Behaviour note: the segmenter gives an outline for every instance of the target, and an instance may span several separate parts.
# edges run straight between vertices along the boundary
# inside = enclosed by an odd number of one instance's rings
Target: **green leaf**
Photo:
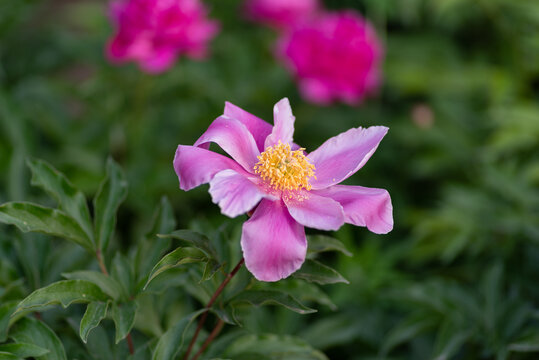
[[[0,360],[22,360],[21,358],[11,353],[5,352],[0,352]]]
[[[188,248],[178,248],[166,255],[156,264],[152,270],[144,287],[144,290],[152,280],[157,276],[165,271],[185,264],[205,261],[207,258],[203,252],[196,248],[186,247]]]
[[[146,235],[146,239],[152,239],[158,234],[166,234],[172,231],[176,225],[176,223],[172,207],[167,197],[163,196],[157,209],[154,215],[153,221],[153,225],[150,231]]]
[[[437,324],[437,319],[431,317],[419,315],[421,316],[413,316],[403,321],[390,331],[386,338],[381,350],[381,354],[384,358],[388,354],[391,349],[407,341],[416,337],[420,334],[436,326]]]
[[[77,221],[89,239],[93,240],[93,230],[89,211],[86,199],[83,193],[79,191],[69,182],[65,176],[45,161],[36,159],[28,159],[27,163],[32,173],[32,177],[31,184],[40,187],[59,202],[59,207],[63,210],[70,216]]]
[[[204,269],[203,274],[200,282],[210,280],[219,270],[223,268],[223,264],[219,263],[215,260],[213,259],[209,259],[206,263]]]
[[[186,241],[192,246],[200,250],[205,253],[208,258],[217,260],[218,258],[217,252],[211,243],[208,237],[200,233],[188,230],[177,230],[169,234],[159,235],[159,237],[165,238],[169,238]]]
[[[112,298],[112,299],[117,300],[121,297],[121,285],[113,278],[97,271],[85,270],[68,273],[63,273],[62,276],[70,280],[85,280],[90,282],[96,285],[104,292]]]
[[[323,284],[344,283],[348,284],[349,282],[340,274],[335,270],[315,260],[311,260],[307,259],[303,265],[298,271],[293,274],[294,277],[309,281],[310,282],[315,282],[319,284]]]
[[[18,343],[24,343],[33,344],[50,351],[46,354],[36,357],[36,360],[67,360],[64,348],[61,342],[55,333],[45,324],[33,318],[23,318],[14,326],[10,333],[10,337],[14,339]]]
[[[18,302],[16,300],[11,302],[7,302],[1,305],[0,306],[0,342],[4,342],[7,338],[10,321],[11,316],[17,307]]]
[[[90,332],[92,330],[99,325],[101,321],[105,318],[109,302],[92,302],[88,304],[88,305],[85,313],[80,323],[80,336],[83,342],[86,343]]]
[[[176,324],[168,330],[165,333],[159,340],[153,354],[152,360],[171,360],[175,359],[177,354],[180,352],[183,346],[185,334],[191,324],[196,318],[198,316],[206,310],[202,309],[188,315],[183,318]]]
[[[75,220],[60,210],[45,207],[35,204],[24,202],[11,202],[0,205],[0,222],[17,226],[22,232],[39,232],[64,238],[72,241],[91,251],[93,247],[92,241],[89,239],[80,226]]]
[[[284,360],[327,360],[327,357],[319,351],[314,349],[307,343],[301,339],[288,336],[266,335],[253,335],[249,334],[241,337],[234,341],[227,349],[222,357],[229,357],[235,359],[261,359]]]
[[[110,157],[107,163],[107,174],[98,191],[94,199],[95,219],[95,230],[98,249],[102,250],[106,249],[109,242],[113,236],[116,222],[116,215],[118,207],[123,201],[127,194],[127,183],[122,169]]]
[[[124,295],[124,299],[130,298],[133,293],[134,284],[132,264],[122,253],[117,253],[114,258],[112,264],[111,273],[111,277],[115,279],[120,286]]]
[[[89,281],[81,280],[64,280],[52,284],[46,287],[36,290],[20,302],[14,315],[16,315],[21,312],[34,311],[39,311],[45,309],[48,305],[60,304],[65,308],[74,303],[83,303],[97,301],[107,301],[108,297],[99,287]]]
[[[162,234],[171,232],[176,225],[172,208],[169,201],[166,197],[162,197],[161,201],[154,214],[152,229],[146,235],[144,240],[138,246],[135,260],[138,285],[141,287],[145,284],[146,277],[151,270],[153,266],[161,257],[164,252],[170,248],[171,239],[158,238],[156,234]]]
[[[342,242],[334,238],[324,235],[312,235],[308,237],[308,247],[307,252],[310,254],[333,251],[337,251],[342,253],[347,256],[352,256],[352,252],[348,251]]]
[[[135,321],[135,317],[137,309],[137,303],[134,301],[124,303],[120,304],[113,304],[112,309],[112,318],[115,324],[116,330],[115,340],[116,344],[122,340],[128,335],[132,328]]]
[[[537,330],[532,333],[528,334],[524,337],[515,342],[511,343],[509,346],[509,350],[513,352],[522,352],[526,353],[531,352],[539,352],[539,330]]]
[[[33,344],[25,343],[11,343],[9,344],[0,345],[0,353],[5,352],[10,353],[17,356],[21,358],[36,357],[42,356],[50,352],[49,350]]]
[[[246,290],[235,297],[230,301],[233,305],[246,302],[257,307],[268,304],[284,306],[290,310],[302,314],[307,314],[317,312],[317,310],[309,308],[300,303],[297,299],[286,293],[280,291],[270,290]]]

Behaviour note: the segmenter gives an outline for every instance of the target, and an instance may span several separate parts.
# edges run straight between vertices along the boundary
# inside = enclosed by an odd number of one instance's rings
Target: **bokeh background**
[[[191,144],[222,111],[226,100],[271,122],[273,103],[288,96],[296,118],[295,140],[311,151],[328,138],[355,126],[385,125],[391,129],[369,163],[346,183],[388,189],[393,201],[395,225],[393,232],[382,236],[348,225],[332,235],[344,242],[354,256],[333,255],[323,258],[351,282],[324,286],[329,306],[319,305],[317,314],[303,315],[275,308],[258,308],[244,315],[244,329],[253,333],[293,334],[335,359],[539,359],[539,1],[533,0],[371,0],[325,1],[327,9],[354,8],[372,22],[386,49],[380,92],[357,106],[340,105],[322,106],[310,104],[300,97],[294,80],[273,55],[277,32],[242,18],[241,1],[207,0],[211,17],[221,21],[221,31],[210,44],[210,56],[200,63],[183,57],[172,69],[159,75],[147,75],[132,64],[116,66],[106,61],[103,48],[113,32],[105,1],[1,0],[0,5],[0,201],[25,200],[51,203],[31,187],[25,160],[29,156],[48,160],[89,196],[95,195],[109,154],[126,170],[130,193],[119,211],[117,240],[109,251],[119,250],[129,256],[148,227],[156,204],[163,195],[170,198],[179,227],[222,234],[239,249],[238,230],[245,218],[226,219],[212,203],[205,186],[186,193],[180,190],[171,164],[177,144]],[[63,242],[52,242],[40,236],[30,239],[2,224],[0,228],[0,303],[21,296],[61,278],[60,273],[92,262],[83,251]],[[60,337],[72,359],[125,359],[125,351],[97,351],[104,343],[83,345],[63,309],[47,313],[49,323]],[[197,305],[194,299],[179,288],[168,291],[159,304],[147,304],[155,309],[136,321],[153,323]],[[135,334],[135,340],[143,341],[143,333]]]

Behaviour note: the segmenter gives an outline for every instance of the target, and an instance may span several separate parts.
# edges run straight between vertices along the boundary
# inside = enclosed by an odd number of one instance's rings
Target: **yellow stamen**
[[[283,144],[280,142],[276,145],[269,147],[258,157],[259,161],[254,167],[254,171],[273,188],[277,190],[296,190],[303,189],[310,190],[311,186],[308,179],[312,177],[316,178],[314,174],[315,166],[309,162],[307,158],[303,153],[303,148],[291,152],[290,144]]]

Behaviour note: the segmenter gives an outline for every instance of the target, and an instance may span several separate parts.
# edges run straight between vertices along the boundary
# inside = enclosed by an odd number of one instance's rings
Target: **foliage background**
[[[386,44],[385,79],[379,94],[359,107],[340,105],[319,108],[300,99],[293,80],[271,55],[276,33],[241,19],[240,1],[209,1],[212,16],[222,22],[222,31],[211,44],[212,55],[204,63],[183,59],[171,70],[157,77],[142,73],[133,65],[114,67],[104,60],[103,47],[111,33],[105,1],[5,0],[0,3],[0,201],[29,200],[51,204],[41,193],[30,187],[30,175],[24,160],[30,156],[48,160],[88,196],[96,195],[109,153],[125,170],[130,192],[119,211],[116,238],[107,253],[133,257],[151,223],[153,210],[164,194],[172,203],[178,228],[190,228],[224,238],[232,249],[239,250],[238,230],[244,219],[226,220],[212,203],[204,186],[188,193],[180,191],[171,165],[176,144],[191,144],[222,111],[225,99],[271,122],[271,108],[281,97],[289,96],[296,118],[296,141],[308,149],[314,149],[328,137],[357,126],[384,125],[391,129],[370,162],[348,183],[389,189],[394,204],[395,230],[383,237],[363,229],[345,226],[333,236],[344,242],[354,256],[328,255],[323,260],[340,271],[351,283],[324,286],[324,290],[339,309],[321,305],[317,314],[299,315],[281,308],[256,308],[245,313],[243,331],[255,334],[292,334],[306,341],[332,359],[535,359],[539,354],[539,3],[535,0],[401,0],[325,1],[329,9],[355,8],[372,21]],[[3,224],[0,228],[0,304],[26,296],[34,290],[61,279],[61,273],[96,263],[77,247],[43,236],[26,236]],[[105,345],[88,342],[85,349],[73,327],[83,310],[77,308],[48,310],[43,319],[60,337],[71,359],[124,359],[127,351],[122,343],[107,353]],[[196,299],[178,287],[168,290],[158,304],[145,304],[155,310],[138,320],[166,329],[166,318],[175,319],[199,306]],[[148,335],[136,326],[135,343],[144,343]],[[105,324],[112,335],[113,327]]]

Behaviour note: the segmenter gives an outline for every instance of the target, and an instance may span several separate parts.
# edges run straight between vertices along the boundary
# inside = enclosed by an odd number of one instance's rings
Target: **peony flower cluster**
[[[383,53],[382,47],[371,25],[358,14],[351,11],[344,11],[333,13],[321,13],[316,17],[295,27],[292,31],[285,33],[279,41],[277,55],[297,80],[301,94],[308,100],[320,104],[328,104],[338,100],[352,105],[360,103],[366,95],[371,94],[377,90],[380,82],[380,69]]]
[[[304,226],[322,230],[337,230],[345,223],[366,227],[374,233],[387,233],[393,229],[392,203],[387,190],[338,184],[362,168],[375,151],[389,129],[380,125],[367,128],[354,128],[328,140],[313,152],[308,153],[293,142],[294,118],[288,99],[284,98],[274,106],[274,126],[230,103],[226,103],[223,115],[214,120],[205,133],[192,146],[178,145],[173,164],[182,190],[186,191],[209,182],[209,191],[214,203],[218,204],[223,214],[233,217],[250,212],[254,213],[242,228],[241,244],[246,266],[257,279],[263,281],[276,281],[287,277],[300,268],[305,260],[307,245]],[[209,150],[211,142],[220,146],[231,158]]]
[[[325,105],[338,101],[354,105],[358,104],[367,96],[375,92],[379,87],[381,75],[380,67],[383,57],[383,48],[372,26],[356,12],[350,10],[334,12],[325,11],[317,0],[247,0],[245,7],[249,18],[281,30],[276,53],[277,57],[281,60],[298,82],[299,90],[304,98],[314,103]]]
[[[217,22],[208,19],[206,7],[198,0],[116,0],[111,4],[110,13],[116,28],[116,33],[110,41],[107,47],[108,58],[113,62],[119,63],[129,61],[136,61],[142,69],[151,73],[163,72],[172,66],[179,56],[184,54],[193,58],[204,58],[208,41],[212,39],[219,29]]]

